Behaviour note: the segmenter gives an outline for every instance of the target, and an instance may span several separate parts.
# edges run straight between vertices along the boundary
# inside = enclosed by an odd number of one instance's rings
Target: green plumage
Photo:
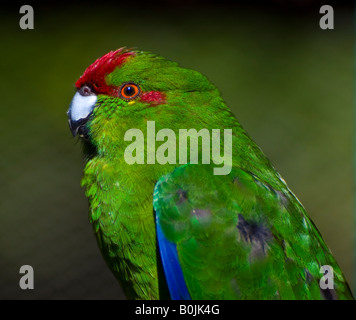
[[[229,176],[212,176],[208,167],[203,165],[181,167],[159,181],[153,207],[159,212],[163,230],[169,239],[176,243],[184,275],[190,294],[197,299],[323,299],[327,295],[336,293],[327,292],[323,295],[319,287],[320,265],[330,265],[334,268],[335,291],[340,299],[350,298],[350,293],[340,270],[317,230],[305,214],[304,210],[287,188],[278,191],[251,173],[235,167]]]
[[[216,88],[201,74],[192,70],[182,68],[175,63],[153,54],[139,51],[132,51],[133,55],[105,77],[107,85],[118,88],[127,82],[139,84],[142,94],[153,91],[162,93],[165,98],[163,103],[153,104],[141,99],[126,100],[119,97],[99,94],[92,114],[85,125],[89,136],[83,141],[87,161],[82,182],[90,203],[90,217],[102,254],[121,285],[129,299],[161,299],[169,297],[156,239],[155,214],[159,220],[165,236],[170,241],[175,243],[186,284],[192,299],[323,299],[327,298],[352,299],[351,293],[341,271],[318,231],[308,217],[304,209],[262,152],[248,136],[225,104]],[[232,171],[227,175],[213,175],[214,164],[178,164],[179,129],[232,129]],[[176,133],[177,141],[171,148],[177,148],[176,164],[147,164],[147,158],[145,153],[145,164],[128,164],[125,160],[125,149],[132,142],[124,141],[125,132],[133,128],[140,129],[145,135],[145,146],[147,142],[147,121],[155,121],[156,132],[167,127]],[[335,289],[321,290],[319,285],[321,265],[333,266]],[[202,150],[202,142],[198,141],[199,155]],[[157,149],[163,142],[156,142]]]

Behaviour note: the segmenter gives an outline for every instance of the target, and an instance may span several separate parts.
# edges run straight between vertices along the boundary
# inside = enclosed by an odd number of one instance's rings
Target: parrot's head
[[[89,66],[75,84],[77,90],[70,105],[68,112],[69,123],[72,134],[80,136],[97,147],[103,144],[112,144],[123,139],[124,133],[131,128],[137,128],[145,132],[147,121],[155,121],[157,130],[161,128],[169,128],[176,132],[180,128],[188,128],[210,127],[216,125],[213,121],[221,111],[226,111],[216,87],[197,71],[181,67],[176,63],[148,52],[123,48],[109,52]]]

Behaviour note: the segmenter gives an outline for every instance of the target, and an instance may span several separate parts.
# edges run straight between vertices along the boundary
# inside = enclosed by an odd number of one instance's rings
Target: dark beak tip
[[[69,118],[68,119],[69,128],[74,138],[78,133],[78,130],[80,126],[77,122],[78,121],[74,121]]]
[[[79,134],[85,136],[87,135],[86,123],[87,123],[89,117],[85,118],[82,118],[78,120],[73,120],[69,117],[68,116],[68,121],[70,130],[73,136],[74,137],[78,135]]]
[[[70,130],[72,134],[73,138],[74,137],[78,134],[78,130],[76,129],[74,129],[70,128]]]

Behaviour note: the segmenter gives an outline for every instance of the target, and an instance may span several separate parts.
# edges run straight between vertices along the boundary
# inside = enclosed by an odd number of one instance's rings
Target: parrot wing
[[[171,173],[161,178],[155,186],[153,204],[156,216],[157,238],[162,262],[170,294],[172,299],[352,299],[352,295],[338,266],[315,226],[310,220],[299,202],[286,186],[284,190],[276,190],[253,174],[239,168],[234,167],[229,175],[213,175],[212,167],[208,165],[188,165],[177,168]],[[319,268],[326,265],[331,267],[333,285],[322,289],[319,281],[324,275]]]

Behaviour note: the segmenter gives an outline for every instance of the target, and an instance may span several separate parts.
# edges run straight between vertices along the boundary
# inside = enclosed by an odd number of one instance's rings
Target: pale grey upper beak
[[[79,133],[80,129],[84,126],[92,112],[95,106],[98,97],[94,94],[88,95],[83,95],[79,90],[74,96],[72,100],[69,108],[67,113],[69,122],[69,127],[74,137]]]

